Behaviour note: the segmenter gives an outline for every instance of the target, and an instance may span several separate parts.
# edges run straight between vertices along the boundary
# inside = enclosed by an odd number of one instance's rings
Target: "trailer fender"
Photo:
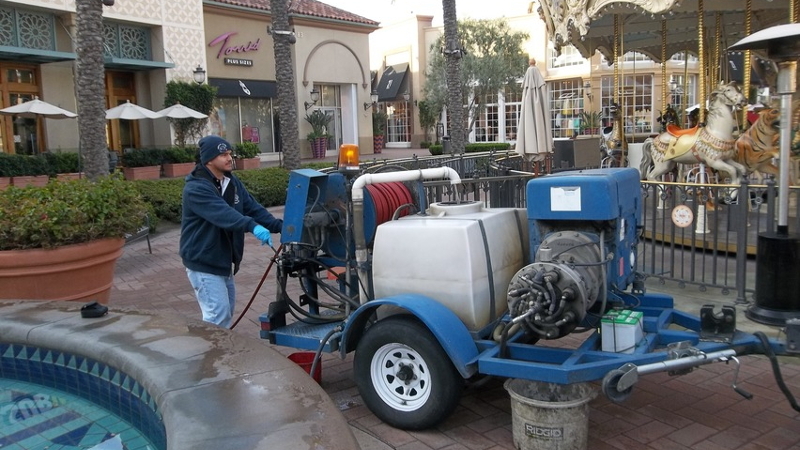
[[[418,319],[430,330],[449,357],[456,368],[465,379],[470,377],[477,372],[477,365],[478,349],[472,337],[466,327],[454,313],[436,301],[426,296],[414,294],[401,294],[367,302],[352,313],[348,319],[343,332],[340,351],[343,359],[349,351],[354,350],[365,330],[368,321],[379,307],[388,306],[399,308],[406,311]]]

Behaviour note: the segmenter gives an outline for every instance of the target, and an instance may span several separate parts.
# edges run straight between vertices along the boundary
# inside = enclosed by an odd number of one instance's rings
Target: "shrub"
[[[509,143],[470,143],[465,145],[465,153],[470,153],[494,151],[499,151],[507,150],[511,147]],[[430,154],[435,156],[443,154],[443,145],[439,144],[434,144],[429,147]]]
[[[183,178],[174,178],[172,179],[148,180],[138,180],[130,182],[134,185],[144,200],[151,205],[154,216],[161,219],[177,223],[181,222],[182,212],[182,192],[185,182]],[[151,215],[151,224],[152,220],[153,215]]]
[[[23,155],[12,155],[4,153],[0,153],[0,176],[4,177],[23,176],[23,159],[19,157]]]
[[[233,154],[234,157],[244,159],[254,158],[259,156],[260,152],[258,145],[252,142],[243,142],[235,144]]]
[[[286,169],[277,167],[241,171],[237,172],[237,176],[243,183],[250,194],[260,203],[266,207],[281,205],[285,204],[287,185],[288,187],[289,173]]]
[[[50,175],[70,173],[76,173],[81,171],[81,166],[80,155],[76,152],[48,152],[43,154],[49,166],[48,171]]]
[[[131,149],[124,151],[121,157],[122,165],[129,168],[136,167],[156,166],[161,165],[164,158],[164,151],[159,149]]]
[[[372,114],[373,135],[384,135],[385,131],[386,123],[388,119],[388,115],[382,111],[377,111]]]
[[[65,245],[83,243],[104,238],[121,238],[138,230],[143,226],[148,207],[134,186],[117,176],[107,176],[93,182],[83,179],[52,183],[44,187],[31,187],[19,188],[12,186],[0,192],[0,250],[11,250],[35,248],[52,248]]]
[[[31,155],[9,154],[0,153],[0,176],[8,177],[23,176],[29,176],[48,175],[50,171],[49,165],[47,159],[42,155]]]
[[[181,163],[192,163],[196,161],[197,153],[198,152],[197,148],[191,147],[172,147],[163,151],[162,158],[164,163],[180,164]]]
[[[313,112],[306,114],[305,119],[312,127],[312,132],[307,135],[307,139],[311,141],[317,138],[324,137],[329,137],[328,128],[333,117],[332,115],[319,109],[315,109]]]

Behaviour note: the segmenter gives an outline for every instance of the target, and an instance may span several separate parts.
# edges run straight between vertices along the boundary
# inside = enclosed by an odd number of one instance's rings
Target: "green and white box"
[[[623,310],[621,311],[611,311],[607,314],[603,316],[601,323],[601,342],[603,351],[621,353],[633,353],[637,345],[643,339],[643,313],[637,311]]]

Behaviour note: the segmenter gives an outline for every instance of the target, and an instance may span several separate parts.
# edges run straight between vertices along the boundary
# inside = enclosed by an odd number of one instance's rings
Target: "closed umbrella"
[[[127,101],[122,104],[107,110],[106,113],[106,119],[138,120],[147,118],[152,119],[160,118],[163,116],[158,113],[130,102],[131,101]]]
[[[199,119],[204,119],[208,117],[207,115],[192,109],[183,105],[179,103],[173,105],[159,111],[157,113],[164,117],[178,119],[184,119],[188,118]]]
[[[549,123],[550,119],[550,108],[547,93],[547,86],[542,76],[533,62],[528,68],[523,81],[522,92],[522,105],[517,130],[516,152],[523,156],[527,161],[543,161],[547,153],[552,153],[553,142],[552,133]]]

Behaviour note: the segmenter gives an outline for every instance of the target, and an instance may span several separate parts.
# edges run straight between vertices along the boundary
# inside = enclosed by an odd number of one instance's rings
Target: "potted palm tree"
[[[373,147],[374,153],[381,153],[385,142],[385,133],[386,123],[388,119],[388,115],[382,111],[377,111],[372,114],[373,136]]]
[[[599,129],[601,125],[601,113],[596,111],[581,111],[580,116],[582,134],[595,135],[599,134]]]
[[[331,115],[319,109],[316,109],[311,113],[306,114],[305,119],[311,126],[313,130],[306,136],[312,148],[312,156],[315,158],[325,158],[329,139],[328,128],[332,119]]]
[[[149,208],[134,185],[125,181],[119,175],[100,177],[95,183],[86,178],[50,183],[45,186],[20,188],[11,186],[0,192],[0,287],[0,299],[60,300],[94,300],[104,303],[108,301],[113,279],[115,262],[121,254],[125,236],[135,233],[143,227]]]

